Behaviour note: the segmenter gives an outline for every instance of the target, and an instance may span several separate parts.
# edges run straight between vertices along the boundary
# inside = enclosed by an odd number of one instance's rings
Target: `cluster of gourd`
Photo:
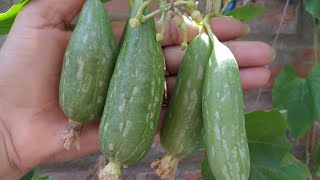
[[[138,161],[148,152],[152,144],[157,128],[165,87],[165,72],[163,54],[159,41],[163,40],[167,13],[172,10],[179,18],[177,24],[184,33],[184,40],[181,46],[187,48],[179,71],[176,83],[160,134],[161,143],[166,152],[164,157],[153,162],[151,166],[161,178],[167,178],[174,177],[179,159],[187,157],[197,150],[198,145],[205,139],[210,166],[215,177],[220,180],[239,179],[244,180],[249,178],[249,153],[245,129],[243,107],[243,98],[237,62],[230,50],[217,39],[210,29],[209,19],[219,14],[209,13],[203,17],[197,9],[197,3],[193,0],[178,0],[168,3],[164,0],[159,1],[160,8],[152,13],[146,8],[151,1],[135,0],[132,4],[131,14],[118,47],[114,36],[110,21],[103,4],[100,0],[87,0],[80,14],[78,22],[65,53],[60,84],[60,105],[65,114],[69,119],[66,135],[63,140],[65,148],[69,149],[72,144],[80,148],[79,137],[83,125],[102,116],[99,130],[100,146],[103,153],[109,161],[108,165],[100,171],[99,179],[121,179],[120,169]],[[182,6],[201,27],[198,35],[187,46],[187,27],[183,15],[177,6]],[[159,21],[161,28],[160,33],[156,32],[153,16],[159,13],[163,14]]]

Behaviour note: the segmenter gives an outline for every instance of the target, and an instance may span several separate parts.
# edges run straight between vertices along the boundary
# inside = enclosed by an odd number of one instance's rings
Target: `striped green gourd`
[[[132,28],[127,26],[125,38],[118,57],[114,73],[111,80],[106,102],[102,119],[99,130],[99,139],[102,152],[109,160],[108,164],[100,173],[100,179],[121,179],[120,168],[137,162],[148,152],[151,147],[156,131],[163,98],[164,88],[164,66],[162,49],[160,45],[156,40],[156,32],[154,20],[151,18],[142,23],[138,27]],[[131,13],[131,18],[135,17],[140,5],[143,3],[142,0],[136,0]],[[149,9],[145,9],[144,14],[149,13]]]
[[[63,140],[65,148],[69,149],[72,144],[75,144],[78,149],[80,148],[79,137],[83,124],[96,119],[102,115],[104,105],[107,94],[108,87],[116,61],[117,53],[117,44],[112,30],[111,23],[102,3],[100,0],[87,0],[84,5],[81,11],[78,22],[66,50],[62,70],[59,93],[60,105],[64,113],[69,119],[67,133]]]
[[[244,109],[242,89],[239,74],[239,69],[235,58],[230,50],[215,37],[214,36],[213,46],[214,48],[209,61],[205,75],[203,91],[203,112],[205,132],[205,136],[207,148],[207,153],[210,167],[214,176],[217,180],[246,180],[249,178],[250,168],[250,158],[246,134],[244,116]]]
[[[162,158],[155,161],[151,165],[155,170],[158,175],[162,178],[175,177],[175,169],[178,163],[178,159],[185,158],[191,155],[202,141],[203,133],[202,102],[202,92],[204,75],[210,55],[212,51],[212,43],[209,37],[206,33],[201,33],[192,40],[185,53],[178,74],[175,86],[163,124],[161,131],[160,138],[162,147],[165,149],[166,154]]]

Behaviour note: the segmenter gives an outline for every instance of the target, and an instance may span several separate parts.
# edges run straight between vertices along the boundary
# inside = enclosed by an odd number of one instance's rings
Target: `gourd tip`
[[[160,159],[158,159],[153,162],[152,161],[151,168],[153,168],[154,169],[156,174],[162,179],[172,179],[173,176],[174,178],[176,174],[176,170],[178,165],[178,159],[174,157],[169,155],[166,155]]]
[[[63,138],[63,144],[65,149],[69,150],[72,145],[73,145],[78,149],[76,150],[80,150],[80,136],[83,126],[83,124],[80,124],[75,122],[71,120],[69,120],[66,131],[66,135]]]
[[[198,22],[200,22],[204,19],[203,18],[200,12],[200,11],[196,10],[197,11],[193,11],[191,14],[192,19]]]
[[[139,19],[135,18],[131,18],[133,19],[130,19],[129,23],[132,29],[133,28],[134,28],[140,25],[140,23]]]
[[[157,33],[156,36],[156,40],[158,41],[162,41],[164,37],[165,36],[161,33]]]
[[[121,177],[121,169],[120,171],[121,166],[118,164],[111,162],[110,162],[100,171],[99,176],[99,180],[119,180],[123,179]]]

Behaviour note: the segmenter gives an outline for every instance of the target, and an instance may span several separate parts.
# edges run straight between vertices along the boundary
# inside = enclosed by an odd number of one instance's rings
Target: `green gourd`
[[[230,50],[215,37],[213,39],[213,52],[210,57],[205,75],[203,91],[202,95],[204,124],[208,159],[210,167],[215,178],[219,180],[246,180],[249,178],[250,168],[250,157],[245,128],[243,96],[241,84],[239,76],[239,69],[235,58]]]
[[[183,58],[178,74],[175,87],[165,117],[161,131],[160,138],[162,147],[164,148],[166,153],[163,158],[155,161],[151,165],[155,170],[158,175],[164,178],[174,177],[175,175],[174,171],[178,163],[178,159],[185,158],[191,155],[195,151],[197,150],[199,143],[202,143],[203,132],[202,103],[202,92],[204,76],[208,61],[212,51],[212,43],[209,37],[206,33],[201,33],[193,39],[187,49]]]
[[[100,172],[99,179],[121,179],[120,168],[137,162],[148,152],[151,147],[156,131],[161,108],[164,91],[164,66],[162,50],[160,44],[156,40],[156,32],[154,20],[151,18],[142,23],[137,27],[133,28],[127,26],[125,38],[119,54],[113,76],[112,76],[103,114],[99,129],[99,140],[102,152],[109,161],[108,165]],[[136,0],[131,13],[131,18],[135,17],[140,6],[143,0]],[[144,14],[151,12],[145,8]]]
[[[70,40],[65,53],[60,82],[59,95],[60,105],[65,115],[69,118],[69,122],[66,135],[63,140],[65,148],[69,149],[72,144],[75,144],[78,149],[80,148],[79,136],[82,128],[85,123],[95,120],[102,115],[104,105],[107,94],[109,82],[110,81],[115,64],[117,55],[117,44],[112,30],[111,23],[102,3],[100,0],[87,0],[84,5],[81,11],[78,22]]]

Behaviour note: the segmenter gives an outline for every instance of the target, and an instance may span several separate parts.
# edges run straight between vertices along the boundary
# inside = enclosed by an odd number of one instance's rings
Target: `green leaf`
[[[307,179],[307,177],[311,177],[307,167],[301,162],[296,159],[289,153],[290,145],[285,135],[286,122],[284,116],[279,110],[276,109],[271,111],[258,111],[246,114],[246,128],[250,154],[251,167],[249,180],[298,180]],[[215,180],[210,169],[207,158],[205,158],[202,165],[201,173],[204,180]]]
[[[307,78],[307,80],[311,93],[311,94],[313,98],[313,105],[316,118],[319,117],[320,117],[320,91],[319,93],[320,87],[320,64],[314,64]]]
[[[320,140],[318,140],[315,145],[313,152],[312,158],[313,158],[315,162],[314,167],[315,174],[318,176],[320,176]]]
[[[30,171],[21,178],[19,179],[22,180],[31,180],[35,171],[35,169],[34,169]]]
[[[318,0],[304,0],[304,7],[308,12],[314,16],[314,17],[319,19],[320,17],[320,1]]]
[[[295,71],[293,67],[286,66],[284,70],[276,79],[274,87],[272,93],[272,100],[276,107],[287,110],[288,112],[288,127],[293,137],[298,138],[304,135],[307,130],[312,126],[316,118],[320,116],[320,65],[314,65],[307,79],[304,79],[297,76]]]
[[[0,13],[0,35],[4,35],[8,33],[10,30],[15,19],[17,15],[25,4],[30,0],[21,0],[20,2],[12,6],[8,11],[4,13]]]
[[[203,159],[203,160],[201,168],[201,172],[202,180],[215,180],[215,178],[214,178],[211,170],[209,164],[207,156]]]
[[[266,8],[262,7],[250,6],[244,6],[235,9],[229,12],[224,14],[224,15],[231,16],[234,18],[241,20],[252,20],[256,18],[258,16],[262,14],[266,11]]]

